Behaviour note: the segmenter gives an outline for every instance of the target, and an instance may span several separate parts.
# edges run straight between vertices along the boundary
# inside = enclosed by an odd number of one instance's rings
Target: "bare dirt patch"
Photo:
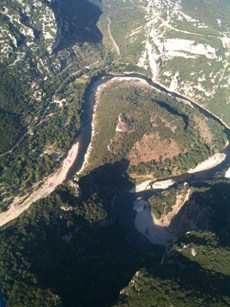
[[[157,162],[162,160],[163,162],[166,158],[171,159],[176,156],[180,153],[180,148],[177,143],[173,140],[161,140],[158,134],[157,133],[153,133],[151,134],[146,134],[142,137],[140,141],[136,142],[133,147],[129,153],[128,157],[131,165],[136,165],[141,162],[147,162],[155,160]]]
[[[129,173],[129,177],[132,179],[136,180],[137,182],[146,180],[147,179],[155,180],[155,177],[151,174],[145,174],[141,175],[134,173]]]

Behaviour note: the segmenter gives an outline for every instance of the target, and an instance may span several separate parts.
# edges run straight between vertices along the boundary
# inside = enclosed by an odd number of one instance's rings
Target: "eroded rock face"
[[[221,12],[223,8],[215,3],[212,3],[212,8],[220,18],[215,20],[211,19],[204,13],[202,5],[197,6],[188,4],[187,0],[182,1],[147,1],[146,12],[146,30],[145,50],[143,54],[151,70],[153,79],[158,80],[163,83],[172,90],[180,92],[194,99],[200,103],[205,103],[208,108],[229,123],[230,119],[224,114],[223,110],[226,106],[229,100],[229,95],[226,90],[230,83],[229,74],[229,47],[230,29],[225,17]],[[218,110],[216,109],[215,104],[216,100],[223,106]],[[143,59],[138,62],[143,64]],[[227,5],[226,9],[230,9]]]
[[[132,61],[139,66],[148,71],[154,81],[159,82],[171,90],[179,92],[201,104],[230,125],[230,116],[228,110],[230,77],[229,79],[230,31],[230,25],[228,17],[230,13],[230,5],[226,0],[225,2],[212,0],[207,2],[193,2],[186,0],[168,0],[164,1],[140,0],[128,0],[124,2],[120,0],[120,5],[124,10],[128,10],[131,5],[136,8],[133,16],[129,16],[129,21],[125,30],[117,29],[122,20],[119,20],[119,12],[113,19],[111,26],[112,31],[121,53],[124,62]],[[111,4],[112,8],[116,9],[116,4]],[[139,17],[142,12],[143,16]],[[124,38],[120,39],[123,34]]]
[[[57,25],[53,10],[48,4],[40,0],[26,1],[17,0],[10,2],[4,0],[0,11],[1,19],[0,28],[1,26],[1,41],[0,60],[3,61],[9,58],[13,52],[20,52],[24,46],[28,47],[34,50],[40,45],[46,49],[48,53],[52,53],[52,48],[57,32]]]
[[[15,0],[11,1],[3,0],[0,6],[0,63],[6,64],[14,68],[15,65],[21,65],[20,70],[24,76],[32,68],[40,75],[48,75],[59,70],[64,67],[68,66],[74,54],[76,55],[83,44],[87,45],[86,48],[90,48],[94,43],[100,43],[102,39],[102,35],[96,25],[101,13],[100,0],[97,0],[92,2],[84,0],[77,1],[73,0]]]

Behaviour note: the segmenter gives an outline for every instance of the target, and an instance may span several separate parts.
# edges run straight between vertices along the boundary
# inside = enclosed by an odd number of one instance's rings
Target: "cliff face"
[[[56,52],[66,47],[70,47],[77,43],[82,43],[86,42],[91,43],[97,43],[101,41],[102,35],[98,29],[96,25],[101,13],[101,6],[100,1],[89,1],[81,0],[79,1],[68,0],[64,1],[58,1],[54,2],[52,6],[57,22],[58,27],[58,31],[55,42],[53,48]]]
[[[131,62],[147,70],[150,76],[155,80],[165,85],[171,90],[177,91],[195,100],[223,119],[229,126],[230,116],[227,111],[229,100],[229,89],[230,80],[229,75],[230,25],[229,21],[230,5],[228,1],[204,1],[172,0],[161,1],[143,0],[112,1],[107,0],[103,1],[111,15],[111,32],[120,50],[121,58],[124,62]]]
[[[26,73],[32,69],[38,74],[45,74],[54,72],[64,67],[69,64],[71,56],[73,56],[83,44],[94,45],[101,42],[102,36],[96,25],[101,13],[101,5],[100,1],[91,1],[82,0],[78,1],[70,0],[43,0],[23,1],[17,0],[11,1],[3,0],[0,6],[0,62],[10,66],[8,67],[19,69]]]
[[[29,48],[33,51],[36,51],[36,48],[41,47],[49,53],[52,53],[52,46],[57,33],[57,24],[54,13],[48,2],[37,0],[30,1],[26,0],[27,1],[2,1],[0,12],[1,19],[0,23],[1,31],[1,46],[0,57],[1,61],[5,61],[11,57],[13,53],[17,53],[18,57],[18,62],[24,56],[22,52]]]

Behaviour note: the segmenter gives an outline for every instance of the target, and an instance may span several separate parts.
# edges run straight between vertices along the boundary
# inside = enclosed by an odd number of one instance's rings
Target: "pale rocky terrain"
[[[0,33],[1,31],[0,42],[1,47],[0,52],[0,61],[3,61],[9,58],[12,53],[21,50],[23,45],[25,45],[33,50],[38,49],[38,43],[42,42],[49,53],[51,53],[57,32],[57,26],[54,14],[51,8],[43,2],[38,0],[26,1],[17,0],[9,6],[7,2],[3,1],[0,8],[0,15],[5,22],[0,23]],[[35,31],[41,31],[40,40],[38,41]]]
[[[223,120],[228,125],[230,125],[230,114],[227,110],[230,99],[230,94],[229,90],[230,80],[229,74],[230,70],[230,25],[229,20],[230,6],[227,2],[223,3],[213,0],[207,3],[197,1],[193,2],[186,0],[170,0],[162,1],[158,0],[154,1],[150,0],[135,0],[131,1],[127,0],[122,5],[127,8],[130,5],[136,5],[139,11],[145,12],[141,27],[139,21],[130,18],[130,34],[125,37],[126,44],[120,46],[121,60],[124,54],[124,61],[128,61],[131,57],[137,65],[150,72],[151,78],[155,81],[160,83],[173,91],[176,91],[192,99],[203,106]],[[139,52],[139,60],[134,60],[134,50],[143,50]],[[119,42],[119,35],[123,33],[121,29],[114,37]],[[110,27],[113,34],[113,22]],[[132,48],[129,48],[130,44],[132,44]]]

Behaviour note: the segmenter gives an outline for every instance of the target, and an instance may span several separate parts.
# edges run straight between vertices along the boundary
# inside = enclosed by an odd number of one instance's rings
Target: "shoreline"
[[[191,169],[188,170],[187,173],[191,174],[202,171],[208,170],[215,167],[220,164],[225,160],[226,156],[226,154],[222,153],[217,153],[212,156],[198,164],[195,168]]]
[[[147,180],[143,182],[138,184],[133,188],[129,190],[130,193],[134,193],[141,192],[147,190],[163,190],[168,188],[177,182],[173,181],[175,180],[169,179],[164,179],[166,180],[161,180],[153,182],[153,180]]]
[[[94,95],[94,102],[92,114],[91,131],[91,135],[90,142],[86,151],[82,165],[80,169],[75,175],[76,176],[82,175],[85,169],[88,167],[91,153],[92,151],[92,143],[96,132],[97,116],[96,114],[98,106],[99,100],[101,93],[101,92],[106,85],[104,81],[104,80],[101,81],[97,87],[96,91]]]
[[[20,198],[16,197],[17,200],[12,203],[7,211],[0,213],[0,227],[6,224],[17,217],[31,206],[35,202],[40,199],[44,198],[51,194],[56,188],[58,186],[62,184],[66,179],[69,170],[72,165],[77,157],[79,149],[79,141],[73,144],[68,153],[66,157],[62,162],[60,166],[54,173],[43,179],[44,182],[41,187],[34,191],[30,194],[25,195]]]
[[[130,74],[130,75],[134,74],[138,74],[139,75],[144,77],[142,78],[147,78],[156,85],[148,85],[151,86],[151,87],[160,91],[163,91],[161,90],[156,88],[156,86],[160,86],[164,91],[168,92],[169,95],[175,94],[176,95],[181,96],[181,98],[177,98],[187,101],[185,102],[191,106],[193,104],[199,108],[206,112],[213,117],[219,120],[224,127],[228,130],[230,131],[230,125],[228,125],[225,121],[208,109],[203,107],[203,106],[194,100],[192,99],[194,98],[189,97],[184,93],[181,94],[180,92],[176,91],[172,91],[162,83],[161,83],[159,79],[152,79],[149,77],[148,77],[142,73],[138,73],[134,71],[132,72],[125,72],[126,74]],[[146,81],[147,83],[149,82],[147,81]]]
[[[149,240],[153,243],[166,246],[173,242],[175,240],[175,236],[165,227],[160,226],[156,224],[155,223],[152,215],[148,206],[141,211],[142,212],[134,210],[136,211],[135,224],[135,228],[141,233]]]
[[[42,180],[44,182],[41,187],[31,193],[19,198],[15,197],[14,203],[10,206],[8,210],[0,214],[0,227],[19,216],[23,212],[30,207],[33,202],[46,197],[54,191],[58,185],[60,185],[64,182],[71,167],[77,159],[80,144],[78,138],[68,152],[66,157],[55,172]],[[92,142],[96,132],[96,124],[97,118],[96,113],[101,92],[102,89],[114,82],[124,80],[135,81],[144,86],[147,86],[155,90],[161,90],[156,88],[156,86],[149,84],[148,81],[141,77],[136,76],[118,75],[108,74],[95,81],[91,90],[94,96],[91,125],[91,137],[81,168],[76,174],[77,176],[82,175],[83,171],[88,167],[90,156],[92,149]],[[141,183],[136,186],[131,193],[140,192],[147,189],[166,189],[176,182],[171,179],[167,179],[154,182],[152,180],[148,180]],[[203,170],[207,170],[216,166],[226,159],[226,155],[224,154],[218,153],[197,165],[194,169],[190,169],[187,173],[191,174]],[[200,105],[190,100],[193,103],[209,113],[219,120],[219,118],[200,106]],[[175,92],[171,92],[159,84],[163,89],[167,90],[172,95]],[[225,123],[222,124],[229,129]],[[184,97],[185,101],[189,98]],[[186,103],[190,103],[187,100]],[[38,186],[38,183],[34,184]]]
[[[146,190],[157,190],[155,189],[163,190],[168,188],[177,182],[171,179],[167,179],[165,180],[159,180],[154,182],[151,180],[147,180],[142,182],[138,184],[133,188],[128,191],[132,193],[142,192]],[[226,158],[226,154],[222,153],[217,153],[212,156],[198,164],[196,167],[187,171],[187,174],[192,174],[203,171],[211,169],[217,166],[222,163],[225,159]],[[230,175],[230,169],[229,171],[229,177]]]
[[[229,167],[225,174],[225,178],[230,179],[230,167]]]
[[[183,94],[180,93],[176,91],[172,91],[163,84],[159,82],[159,80],[155,81],[152,81],[156,84],[157,84],[163,88],[170,93],[175,93],[177,95],[185,97],[181,99],[187,100],[191,105],[191,103],[195,105],[199,108],[200,108],[211,115],[212,116],[218,119],[226,129],[230,130],[230,126],[226,123],[225,123],[223,119],[222,119],[217,115],[216,115],[211,111],[209,109],[205,108],[200,104],[191,98],[189,98]]]
[[[176,238],[176,234],[174,230],[170,227],[171,220],[176,216],[179,211],[189,199],[191,195],[190,196],[191,192],[190,188],[181,202],[176,202],[174,206],[172,206],[172,211],[166,215],[162,215],[158,220],[150,210],[149,205],[147,201],[142,201],[143,203],[139,209],[137,204],[135,207],[135,201],[134,204],[133,210],[136,211],[135,224],[135,228],[141,233],[149,240],[153,243],[162,245],[166,246],[173,242]]]

